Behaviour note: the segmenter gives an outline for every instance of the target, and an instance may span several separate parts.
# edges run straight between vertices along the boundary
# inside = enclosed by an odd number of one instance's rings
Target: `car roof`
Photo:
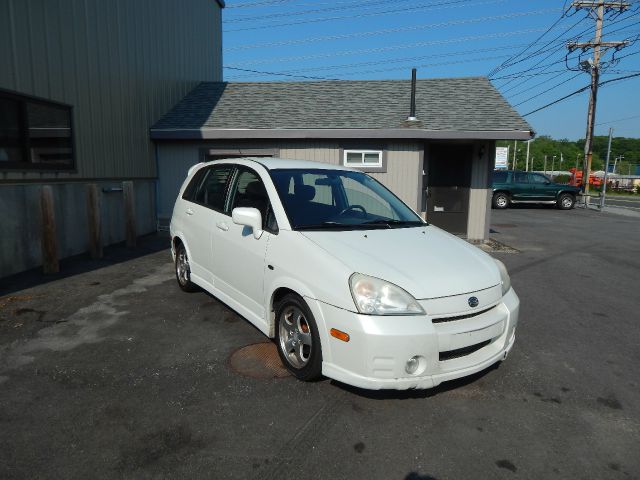
[[[231,163],[250,166],[253,163],[258,163],[268,170],[287,169],[313,169],[334,170],[357,171],[357,170],[339,165],[331,164],[320,162],[301,160],[285,159],[274,157],[242,157],[238,158],[218,159],[206,164],[221,163]]]

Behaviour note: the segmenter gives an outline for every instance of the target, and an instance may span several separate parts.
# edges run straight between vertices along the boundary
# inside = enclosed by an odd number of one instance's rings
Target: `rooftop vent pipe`
[[[415,98],[416,92],[416,75],[417,71],[415,67],[412,70],[411,93],[410,110],[410,114],[406,121],[417,121],[416,112],[416,102]]]

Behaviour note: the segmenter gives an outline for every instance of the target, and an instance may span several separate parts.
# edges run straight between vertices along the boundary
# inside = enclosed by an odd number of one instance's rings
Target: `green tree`
[[[530,145],[530,169],[541,171],[545,169],[545,155],[547,159],[546,170],[554,169],[567,171],[577,165],[578,169],[582,168],[584,153],[584,139],[573,141],[566,139],[554,139],[549,136],[542,135],[535,138]],[[635,138],[615,137],[612,139],[611,162],[617,156],[624,155],[624,161],[619,163],[621,173],[627,173],[630,167],[632,175],[635,170],[634,166],[640,164],[640,139]],[[593,144],[592,170],[603,170],[606,159],[608,142],[608,136],[595,136]],[[516,159],[516,165],[518,169],[524,169],[526,160],[526,142],[517,142]],[[497,146],[509,146],[509,167],[512,169],[514,141],[498,141]]]

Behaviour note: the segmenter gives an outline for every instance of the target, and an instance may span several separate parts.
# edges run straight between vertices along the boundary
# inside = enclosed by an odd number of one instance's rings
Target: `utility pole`
[[[612,173],[614,174],[616,173],[616,169],[618,161],[623,162],[621,161],[625,158],[624,155],[620,155],[620,156],[615,157],[614,165]]]
[[[581,62],[580,68],[591,73],[591,82],[586,134],[584,151],[583,180],[585,199],[585,207],[588,203],[589,179],[592,162],[592,149],[598,88],[601,64],[601,56],[607,49],[612,48],[618,50],[628,44],[628,42],[602,41],[602,32],[605,10],[617,10],[621,12],[629,8],[630,3],[622,1],[608,1],[596,0],[588,1],[581,0],[572,2],[571,6],[580,9],[587,9],[596,22],[594,40],[582,43],[572,42],[566,45],[570,52],[580,48],[583,52],[589,49],[593,49],[593,60]]]
[[[547,155],[545,155],[544,158],[544,172],[546,176],[547,170]]]
[[[525,167],[525,171],[529,171],[529,160],[530,148],[530,144],[532,140],[528,140],[527,143],[526,163]]]
[[[513,160],[512,165],[512,169],[515,170],[516,170],[516,154],[517,144],[517,140],[514,140]]]
[[[602,195],[600,199],[600,210],[604,209],[605,203],[605,199],[607,184],[607,179],[609,163],[611,151],[611,145],[613,128],[609,128],[609,134],[608,147],[604,174],[602,191]]]

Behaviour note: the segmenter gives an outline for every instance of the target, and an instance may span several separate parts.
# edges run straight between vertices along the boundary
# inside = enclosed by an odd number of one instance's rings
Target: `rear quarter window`
[[[203,168],[198,171],[195,174],[184,191],[182,197],[184,200],[193,201],[197,190],[201,183],[207,171],[207,168]]]

